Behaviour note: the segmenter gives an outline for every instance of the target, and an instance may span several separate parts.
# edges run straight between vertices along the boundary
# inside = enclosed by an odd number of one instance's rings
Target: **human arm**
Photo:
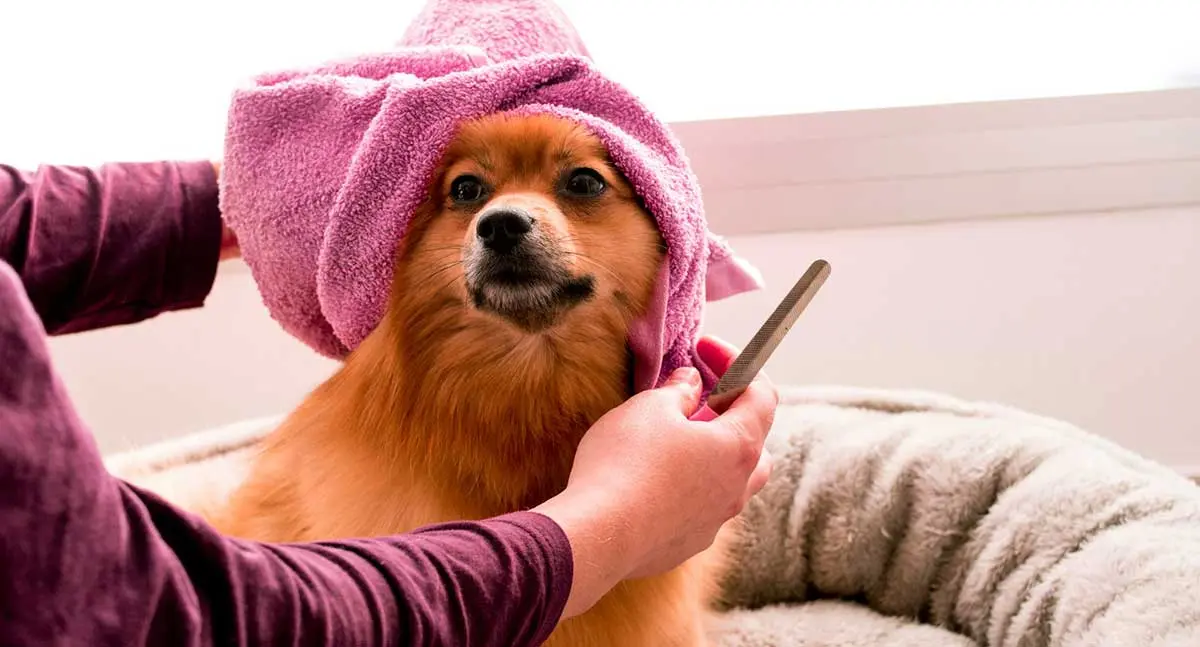
[[[556,624],[572,583],[572,549],[561,529],[547,517],[529,511],[481,522],[446,524],[391,538],[288,545],[249,542],[225,538],[201,520],[108,475],[91,436],[75,414],[53,370],[41,328],[13,270],[0,261],[0,425],[0,633],[5,643],[30,645],[77,644],[260,647],[278,645],[534,645]]]
[[[61,334],[141,321],[169,311],[201,306],[212,287],[219,259],[237,255],[236,240],[220,218],[216,164],[207,161],[104,164],[96,168],[45,165],[30,173],[0,164],[0,259],[15,268],[48,334]]]
[[[598,421],[582,442],[567,489],[535,510],[484,521],[441,525],[399,537],[297,545],[272,545],[226,539],[198,519],[108,475],[93,442],[72,409],[53,370],[37,318],[12,270],[0,261],[0,403],[0,611],[0,633],[20,644],[171,645],[429,644],[470,646],[539,644],[560,618],[581,614],[620,580],[669,570],[710,544],[717,531],[764,484],[769,468],[760,451],[777,401],[773,388],[760,380],[713,422],[690,422],[699,394],[698,375],[686,371],[664,388],[639,394]],[[732,350],[709,342],[699,349],[715,369],[732,357]]]

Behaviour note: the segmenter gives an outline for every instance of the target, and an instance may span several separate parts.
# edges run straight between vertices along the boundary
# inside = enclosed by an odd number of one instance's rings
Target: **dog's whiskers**
[[[577,236],[572,234],[561,236],[556,239],[556,243],[560,245],[567,245],[574,244],[580,242],[580,240]]]
[[[451,280],[440,286],[435,292],[435,294],[440,294],[457,281],[461,278],[455,275]],[[428,278],[433,278],[432,276]]]
[[[458,259],[445,265],[441,266],[434,270],[423,279],[426,281],[431,280],[435,278],[439,275],[457,266],[461,266],[464,262],[460,259]]]
[[[620,276],[596,259],[576,249],[564,250],[561,253],[566,256],[573,256],[586,261],[595,268],[605,272],[620,284],[621,281]],[[569,234],[557,238],[556,241],[560,246],[566,246],[571,244],[581,242],[577,235]]]
[[[463,250],[463,244],[456,244],[454,245],[446,245],[435,247],[424,248],[423,251],[430,252],[436,252],[453,251],[461,253]]]
[[[621,277],[615,272],[607,267],[599,261],[581,252],[575,251],[566,251],[565,255],[573,256],[588,262],[590,266],[605,272],[618,283],[621,283]]]

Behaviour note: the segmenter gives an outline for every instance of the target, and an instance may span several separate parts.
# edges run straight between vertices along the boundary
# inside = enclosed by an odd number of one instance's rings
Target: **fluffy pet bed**
[[[751,532],[737,550],[737,564],[724,586],[729,606],[712,632],[713,644],[728,647],[917,647],[1017,646],[1194,647],[1200,644],[1200,488],[1176,473],[1068,425],[1000,406],[964,402],[936,394],[810,388],[787,390],[769,444],[778,461],[772,481],[745,512]],[[108,458],[112,472],[188,507],[218,504],[242,479],[257,440],[279,421],[275,418],[252,421]]]

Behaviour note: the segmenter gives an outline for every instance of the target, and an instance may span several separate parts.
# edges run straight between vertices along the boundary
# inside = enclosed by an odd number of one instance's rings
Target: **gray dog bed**
[[[745,512],[751,532],[736,550],[737,564],[723,586],[731,606],[712,629],[713,644],[725,647],[961,647],[974,646],[1200,647],[1200,488],[1178,474],[1069,425],[1000,406],[964,402],[934,394],[835,388],[787,389],[769,444],[778,462],[771,482]],[[279,420],[256,420],[108,458],[111,471],[189,508],[219,503],[243,477],[256,441]]]

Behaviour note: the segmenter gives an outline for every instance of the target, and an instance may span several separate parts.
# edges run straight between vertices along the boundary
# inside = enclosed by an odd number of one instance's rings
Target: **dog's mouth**
[[[543,234],[530,211],[511,205],[499,205],[482,211],[476,219],[474,238],[464,258],[466,287],[476,309],[502,317],[527,332],[540,332],[558,323],[564,314],[593,297],[596,290],[594,277],[589,275],[575,275],[564,261],[565,253],[556,240]]]
[[[570,310],[592,298],[595,293],[595,278],[590,275],[574,275],[566,268],[550,259],[542,258],[532,254],[519,253],[502,255],[485,254],[468,263],[467,288],[473,304],[478,309],[501,317],[527,332],[538,332],[554,326]]]

